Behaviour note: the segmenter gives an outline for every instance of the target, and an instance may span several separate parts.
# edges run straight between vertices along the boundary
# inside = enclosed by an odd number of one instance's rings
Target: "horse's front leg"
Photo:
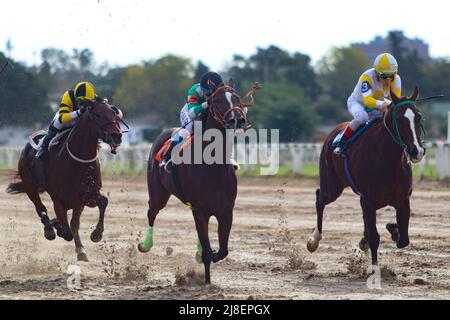
[[[80,238],[79,232],[80,222],[80,217],[84,207],[78,207],[73,209],[72,219],[71,220],[70,225],[72,233],[74,238],[77,256],[78,261],[84,261],[88,262],[88,258],[87,257],[86,252]]]
[[[211,248],[208,233],[209,216],[203,213],[193,209],[193,213],[197,232],[201,248],[202,258],[205,270],[205,284],[211,284],[210,271],[210,266],[213,259],[213,252]]]
[[[57,236],[61,237],[67,241],[72,241],[73,237],[73,235],[69,226],[67,215],[67,211],[69,211],[57,200],[53,200],[54,204],[54,208],[56,216],[56,218],[51,220],[51,222],[53,226],[57,231]]]
[[[108,204],[108,198],[102,195],[99,195],[96,201],[97,205],[99,209],[99,219],[97,224],[95,230],[92,232],[90,237],[93,242],[97,242],[101,241],[103,235],[104,227],[104,219],[106,208]]]
[[[215,263],[219,261],[224,259],[228,254],[228,245],[229,237],[231,229],[233,217],[233,213],[232,209],[223,214],[218,220],[218,230],[219,246],[219,250],[217,253],[213,252],[212,261]]]
[[[404,248],[409,245],[409,234],[408,234],[410,214],[410,202],[409,197],[400,207],[396,207],[396,215],[397,225],[399,237],[397,243],[397,247],[400,248]]]
[[[377,252],[379,245],[380,241],[380,237],[377,230],[376,221],[376,210],[371,202],[368,198],[363,196],[360,199],[361,206],[363,210],[363,214],[365,229],[365,235],[368,239],[372,260],[372,265],[375,266],[378,264],[377,256]]]

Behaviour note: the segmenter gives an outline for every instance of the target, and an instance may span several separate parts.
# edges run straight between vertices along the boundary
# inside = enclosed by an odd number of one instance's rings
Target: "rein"
[[[411,100],[407,100],[399,103],[393,106],[392,117],[392,124],[395,134],[390,130],[386,123],[386,120],[387,112],[383,118],[383,122],[386,129],[392,138],[395,143],[399,145],[403,150],[407,149],[407,147],[405,143],[404,143],[397,124],[396,115],[400,107],[406,105],[411,105],[415,106],[416,102]],[[426,132],[424,126],[423,127],[422,121],[420,121],[420,125],[423,133],[424,135],[424,140],[426,140]]]

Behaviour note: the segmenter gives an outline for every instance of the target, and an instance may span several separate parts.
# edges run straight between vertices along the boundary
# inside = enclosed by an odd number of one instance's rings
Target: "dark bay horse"
[[[227,153],[225,143],[226,129],[246,129],[249,123],[245,110],[251,104],[245,104],[247,97],[251,98],[253,103],[252,93],[256,86],[241,100],[233,87],[232,80],[227,85],[216,88],[212,82],[209,82],[213,95],[208,99],[209,107],[204,120],[203,133],[207,130],[214,129],[219,131],[224,138],[222,163],[206,164],[202,158],[202,164],[189,164],[183,163],[173,167],[171,175],[159,166],[155,158],[156,154],[176,129],[170,129],[163,132],[156,139],[151,149],[148,164],[147,178],[149,197],[148,221],[149,226],[146,238],[138,247],[140,252],[148,252],[153,244],[153,230],[155,219],[159,211],[165,207],[172,194],[191,207],[194,218],[199,241],[198,246],[198,253],[201,257],[205,270],[205,282],[210,285],[210,265],[224,259],[228,254],[228,241],[233,219],[233,211],[237,194],[237,178],[232,164],[227,163],[231,154]],[[208,233],[208,225],[211,216],[215,216],[218,221],[218,234],[220,247],[218,253],[211,249]],[[201,150],[205,150],[211,142],[203,140],[201,136],[195,136],[193,144],[201,143]]]
[[[360,203],[363,211],[364,229],[364,236],[361,240],[359,245],[361,249],[367,251],[370,246],[372,266],[377,265],[377,253],[380,239],[376,224],[376,211],[387,206],[393,206],[396,211],[396,223],[391,223],[386,226],[398,248],[403,248],[409,245],[408,231],[410,215],[410,197],[412,193],[412,173],[410,161],[416,163],[421,161],[425,153],[425,148],[422,141],[423,132],[421,122],[422,115],[415,104],[418,94],[417,87],[411,96],[399,98],[391,91],[392,103],[384,115],[383,119],[374,124],[366,131],[362,137],[355,141],[348,156],[349,171],[360,193]],[[318,248],[322,235],[322,225],[323,213],[325,206],[335,201],[349,184],[345,171],[343,158],[334,154],[331,145],[335,137],[347,124],[341,124],[333,130],[324,143],[320,158],[320,187],[316,192],[317,225],[307,245],[308,251],[313,252]]]
[[[42,166],[36,165],[36,161],[43,161],[35,158],[36,151],[29,142],[22,151],[18,165],[18,175],[21,181],[9,184],[7,192],[13,194],[25,192],[33,203],[39,217],[44,225],[44,234],[46,239],[55,240],[55,227],[59,236],[68,241],[75,240],[76,251],[78,260],[88,261],[86,253],[79,236],[80,216],[85,206],[94,207],[98,206],[100,214],[96,228],[91,234],[91,240],[96,243],[101,240],[104,228],[104,214],[109,200],[100,193],[102,185],[99,161],[97,157],[99,139],[108,144],[113,151],[120,145],[122,133],[119,122],[122,112],[103,101],[91,101],[86,112],[79,119],[66,139],[61,141],[59,145],[50,149],[45,171],[46,179],[45,183],[38,178],[43,174],[36,173]],[[56,218],[50,221],[47,211],[39,196],[44,191],[48,192],[53,202]],[[68,210],[73,210],[72,218],[69,226],[67,214]]]

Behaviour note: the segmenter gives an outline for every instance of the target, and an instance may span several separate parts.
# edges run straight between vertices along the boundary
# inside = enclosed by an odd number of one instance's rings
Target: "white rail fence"
[[[146,166],[151,146],[150,144],[119,148],[117,154],[113,155],[109,152],[109,148],[101,148],[99,157],[102,168],[113,174],[141,174],[146,172]],[[302,173],[302,169],[305,164],[318,165],[322,144],[308,143],[289,143],[280,145],[279,161],[280,166],[287,166],[291,167],[294,173]],[[437,175],[440,179],[450,178],[450,143],[446,142],[436,142],[428,144],[427,155],[425,159],[418,165],[421,178],[425,172],[425,168],[431,166],[435,168]],[[0,169],[17,169],[17,163],[22,149],[18,147],[0,147]],[[252,170],[254,164],[241,164],[242,170],[247,171]],[[242,145],[237,145],[241,150],[249,147]]]

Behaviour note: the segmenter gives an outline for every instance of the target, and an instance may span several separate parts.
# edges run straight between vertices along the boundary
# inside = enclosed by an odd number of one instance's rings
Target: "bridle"
[[[106,121],[102,123],[99,123],[98,118],[93,111],[97,104],[92,104],[94,105],[87,106],[89,114],[89,117],[92,123],[93,123],[100,138],[105,141],[106,139],[105,132],[104,134],[103,128],[107,126],[112,124],[116,126],[121,133],[125,133],[129,131],[129,127],[123,120],[118,117],[116,117],[114,121]],[[93,159],[82,159],[74,155],[71,151],[69,147],[69,141],[72,134],[73,130],[72,130],[67,138],[65,146],[70,156],[75,160],[81,163],[91,163],[97,160],[98,156],[98,151]],[[119,121],[121,122],[126,126],[128,130],[123,132],[120,127]],[[110,108],[115,112],[118,113],[108,105],[106,106]],[[110,151],[114,154],[117,152],[114,150]]]
[[[395,143],[399,145],[403,150],[407,149],[407,145],[404,142],[397,124],[396,114],[401,106],[410,105],[415,106],[417,102],[410,100],[406,100],[396,104],[392,107],[393,109],[391,113],[392,113],[392,125],[394,132],[394,133],[391,131],[387,125],[386,120],[388,112],[385,113],[383,118],[383,122],[386,129],[392,138]],[[425,143],[426,139],[426,132],[424,127],[422,121],[420,121],[420,125],[423,133],[424,138],[422,141],[422,145]]]
[[[210,112],[212,116],[218,123],[224,127],[226,127],[226,120],[230,113],[237,112],[244,120],[247,125],[248,123],[247,129],[251,127],[248,121],[247,114],[248,108],[251,108],[254,104],[253,93],[261,88],[257,82],[252,87],[252,88],[244,97],[241,102],[241,100],[233,87],[228,85],[224,85],[217,88],[215,92],[208,98],[208,103],[210,106]],[[231,93],[239,101],[239,105],[231,107],[222,114],[216,108],[214,103],[214,99],[218,94],[223,92],[223,91]],[[248,98],[250,98],[250,102],[247,102]]]

